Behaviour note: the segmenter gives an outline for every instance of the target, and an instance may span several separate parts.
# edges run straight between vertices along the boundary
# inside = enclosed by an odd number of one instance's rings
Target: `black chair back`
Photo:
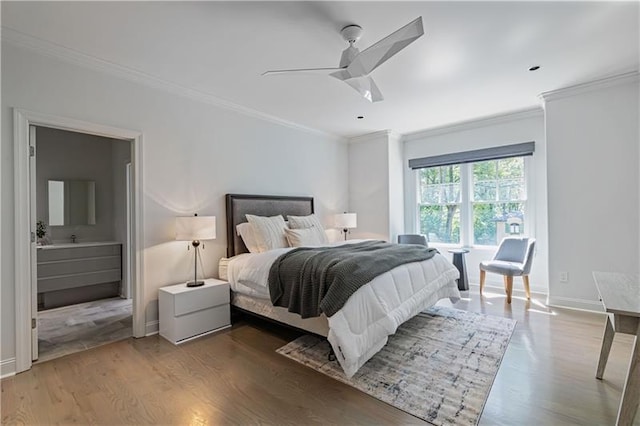
[[[420,234],[400,234],[402,235],[398,235],[398,243],[401,244],[414,244],[428,246],[427,240],[425,236]]]

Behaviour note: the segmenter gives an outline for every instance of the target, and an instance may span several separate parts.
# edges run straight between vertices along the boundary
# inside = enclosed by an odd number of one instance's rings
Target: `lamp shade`
[[[357,213],[343,213],[341,214],[336,214],[334,218],[335,222],[335,227],[344,229],[355,228],[357,227]]]
[[[176,240],[186,241],[216,239],[216,216],[189,216],[187,217],[176,217]]]

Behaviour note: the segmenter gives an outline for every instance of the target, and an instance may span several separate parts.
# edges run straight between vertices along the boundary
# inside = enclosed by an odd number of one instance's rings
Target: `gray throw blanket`
[[[349,297],[358,289],[376,277],[400,265],[430,259],[437,253],[436,249],[423,246],[407,244],[392,244],[381,241],[368,241],[364,242],[333,247],[304,247],[291,250],[278,258],[271,267],[268,280],[271,300],[274,306],[286,307],[289,311],[300,314],[302,318],[317,317],[323,312],[330,317],[343,307]]]

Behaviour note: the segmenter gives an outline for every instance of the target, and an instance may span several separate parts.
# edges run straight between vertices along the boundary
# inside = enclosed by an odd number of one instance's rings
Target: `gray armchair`
[[[480,293],[482,296],[486,272],[491,272],[503,275],[504,277],[505,290],[507,295],[507,302],[511,304],[511,300],[514,276],[522,276],[527,299],[530,299],[529,275],[531,268],[535,245],[535,239],[531,238],[520,238],[508,237],[503,239],[493,259],[489,261],[484,261],[480,263]]]
[[[416,244],[421,245],[428,246],[427,240],[425,236],[420,234],[400,234],[402,235],[398,235],[398,243],[401,244]]]

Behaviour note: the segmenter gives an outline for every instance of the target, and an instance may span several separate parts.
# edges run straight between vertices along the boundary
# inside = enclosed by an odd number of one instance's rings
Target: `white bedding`
[[[351,377],[360,367],[386,344],[389,335],[394,334],[398,326],[423,310],[433,305],[440,299],[449,297],[455,303],[460,297],[456,281],[460,272],[443,256],[437,253],[432,259],[401,265],[375,278],[368,284],[357,290],[337,313],[328,318],[329,328],[328,339],[347,377]],[[233,291],[255,297],[269,299],[268,276],[271,265],[278,257],[293,248],[280,248],[261,253],[247,253],[228,259],[227,276]],[[360,242],[357,240],[351,240],[346,243]]]

